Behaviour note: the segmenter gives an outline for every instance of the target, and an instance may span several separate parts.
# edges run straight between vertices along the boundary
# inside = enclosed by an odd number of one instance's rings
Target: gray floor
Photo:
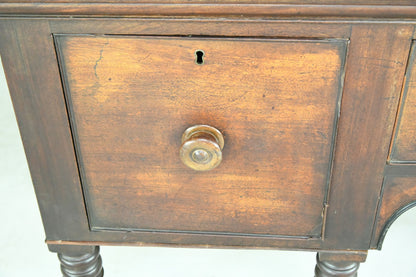
[[[31,181],[4,76],[0,65],[0,221],[5,223],[0,228],[0,277],[31,276],[60,276],[58,261],[55,254],[49,253],[45,244],[43,229]],[[262,250],[227,250],[156,248],[148,247],[102,247],[102,253],[106,275],[116,277],[125,276],[178,277],[281,276],[313,276],[315,253]],[[414,257],[416,246],[416,209],[413,209],[397,220],[391,229],[385,241],[383,251],[370,251],[367,262],[361,265],[359,277],[405,277],[416,276],[416,263]]]

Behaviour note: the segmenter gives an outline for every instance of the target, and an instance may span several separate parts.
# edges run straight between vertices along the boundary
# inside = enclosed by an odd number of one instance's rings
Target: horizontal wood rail
[[[29,15],[52,16],[62,15],[71,16],[87,16],[91,15],[98,16],[154,16],[158,15],[175,16],[246,16],[298,17],[320,17],[363,18],[389,18],[416,19],[416,5],[399,5],[395,6],[381,5],[324,5],[320,4],[314,5],[284,4],[232,4],[198,3],[187,4],[179,3],[177,4],[151,3],[70,3],[0,3],[0,16],[25,16]]]

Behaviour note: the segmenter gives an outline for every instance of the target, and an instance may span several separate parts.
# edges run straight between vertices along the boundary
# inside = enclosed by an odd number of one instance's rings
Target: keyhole
[[[204,55],[205,55],[204,51],[200,50],[196,50],[195,53],[196,60],[195,61],[196,64],[200,65],[204,64]]]

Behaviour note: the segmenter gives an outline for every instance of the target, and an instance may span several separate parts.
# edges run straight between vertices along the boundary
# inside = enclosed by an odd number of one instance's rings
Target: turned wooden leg
[[[315,269],[315,277],[356,277],[357,273],[360,263],[365,261],[367,252],[363,251],[362,253],[344,254],[320,253],[317,254],[317,263]]]
[[[61,263],[61,271],[64,277],[103,277],[104,271],[102,265],[102,261],[101,257],[99,253],[99,246],[66,246],[61,246],[53,247],[49,246],[49,249],[53,252],[58,252],[58,257]]]

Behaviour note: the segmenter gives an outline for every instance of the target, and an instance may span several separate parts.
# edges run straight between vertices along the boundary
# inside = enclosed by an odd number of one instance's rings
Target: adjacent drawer
[[[395,163],[416,163],[416,89],[416,76],[415,43],[413,43],[407,69],[401,104],[399,109],[398,118],[396,125],[396,131],[393,142],[390,155],[390,162]]]
[[[199,233],[232,235],[247,234],[259,236],[291,236],[304,238],[321,237],[324,219],[323,209],[327,198],[340,105],[347,40],[310,40],[230,38],[207,38],[130,36],[56,35],[55,40],[67,102],[90,225],[93,230],[116,230]],[[219,130],[225,138],[221,164],[209,171],[195,171],[182,164],[179,154],[183,132],[189,127],[199,124],[210,125]]]

